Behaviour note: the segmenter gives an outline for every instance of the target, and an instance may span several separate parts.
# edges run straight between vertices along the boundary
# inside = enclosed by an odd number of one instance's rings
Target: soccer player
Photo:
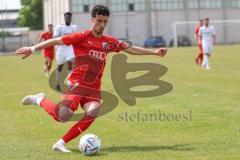
[[[44,93],[41,93],[33,95],[29,95],[23,98],[22,103],[24,105],[30,105],[34,104],[41,107],[58,122],[65,122],[69,120],[77,109],[79,104],[80,104],[83,109],[85,114],[83,118],[74,124],[70,130],[52,146],[52,151],[71,152],[64,145],[78,136],[88,128],[93,123],[97,116],[99,111],[101,92],[100,93],[101,80],[106,62],[107,55],[111,52],[118,52],[123,51],[129,54],[136,55],[153,55],[162,57],[166,54],[167,50],[166,48],[161,48],[155,51],[136,46],[127,47],[113,37],[103,34],[104,30],[107,25],[109,19],[110,13],[109,9],[105,6],[101,5],[95,5],[91,12],[91,17],[92,25],[91,29],[83,31],[84,32],[75,33],[43,42],[30,47],[23,47],[17,50],[16,54],[23,55],[23,59],[29,56],[32,52],[54,45],[72,45],[74,50],[75,58],[74,67],[69,77],[72,86],[67,93],[63,95],[61,103],[56,104],[50,100],[46,98]],[[116,44],[115,47],[110,50],[111,47],[104,48],[108,44]]]
[[[201,40],[199,38],[199,31],[200,29],[203,25],[203,20],[202,18],[199,22],[199,23],[196,27],[194,33],[195,33],[196,41],[198,45],[199,51],[199,53],[196,59],[195,60],[196,64],[201,65],[203,60],[203,56],[202,45]]]
[[[45,63],[44,70],[46,76],[48,76],[51,69],[53,58],[54,60],[54,46],[53,46],[43,49],[43,54],[45,59]],[[48,26],[48,31],[46,32],[41,33],[39,40],[39,42],[48,40],[53,38],[53,26],[54,25],[50,24]]]
[[[73,49],[71,45],[69,46],[62,44],[64,45],[58,45],[56,55],[56,59],[58,66],[57,65],[56,78],[56,88],[59,92],[61,90],[60,85],[60,81],[61,73],[64,63],[67,62],[68,68],[68,73],[70,73],[72,69],[72,62],[74,58],[74,54]],[[72,13],[71,12],[67,12],[64,14],[64,18],[65,24],[57,25],[56,29],[55,29],[53,37],[55,37],[54,38],[73,33],[77,31],[77,26],[73,24],[71,24],[72,17]]]
[[[203,52],[204,56],[202,66],[203,68],[208,70],[210,69],[209,60],[212,50],[213,46],[214,43],[215,45],[216,39],[216,35],[214,27],[209,25],[209,18],[205,18],[204,21],[204,26],[201,27],[199,33],[199,39],[201,40],[202,44]]]

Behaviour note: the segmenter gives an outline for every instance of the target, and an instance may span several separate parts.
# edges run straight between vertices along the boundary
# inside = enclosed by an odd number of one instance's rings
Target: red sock
[[[92,123],[92,122],[96,119],[88,115],[85,115],[82,119],[73,126],[62,138],[63,139],[65,143],[67,143],[78,136],[79,135],[87,129]]]
[[[40,106],[50,115],[57,121],[59,121],[58,118],[58,113],[57,115],[59,108],[60,107],[53,102],[45,98],[40,102]]]
[[[51,62],[49,62],[47,66],[48,72],[51,70]]]
[[[203,58],[203,54],[201,52],[199,58],[199,63],[202,64]]]

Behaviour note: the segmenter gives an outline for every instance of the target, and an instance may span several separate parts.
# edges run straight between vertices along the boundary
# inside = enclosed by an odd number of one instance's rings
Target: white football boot
[[[33,95],[29,95],[23,98],[21,102],[23,106],[24,105],[35,105],[38,103],[36,103],[38,98],[44,99],[43,98],[45,97],[45,93],[40,93]]]
[[[72,152],[65,147],[65,142],[61,139],[53,145],[52,150],[56,152],[60,152],[67,153]]]

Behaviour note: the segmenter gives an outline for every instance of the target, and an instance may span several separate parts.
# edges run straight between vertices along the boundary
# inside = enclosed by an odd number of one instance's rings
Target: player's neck
[[[67,26],[70,26],[72,24],[70,23],[65,22],[66,27]]]
[[[95,29],[91,29],[91,31],[94,37],[101,38],[102,36],[102,34],[100,34],[95,31],[93,30]]]

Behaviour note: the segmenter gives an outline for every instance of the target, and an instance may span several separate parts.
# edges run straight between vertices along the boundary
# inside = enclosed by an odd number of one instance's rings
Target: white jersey
[[[57,25],[57,26],[54,32],[53,36],[54,38],[57,37],[61,37],[61,36],[73,33],[77,31],[77,26],[72,24],[68,26],[64,24],[60,24],[62,25]],[[58,52],[73,52],[72,46],[60,45],[59,44],[57,51]]]
[[[209,27],[204,26],[202,27],[201,27],[199,31],[199,35],[203,36],[202,37],[202,44],[203,52],[204,54],[208,54],[210,55],[212,51],[213,45],[213,35],[216,35],[215,30],[213,26],[207,26]]]
[[[212,39],[213,35],[216,35],[215,30],[213,26],[207,26],[209,27],[203,26],[202,26],[199,31],[199,35],[203,36],[202,37],[202,42],[207,43],[212,43],[213,39],[213,37]]]
[[[64,45],[58,45],[57,48],[56,56],[57,64],[61,64],[65,63],[65,62],[73,59],[74,57],[74,52],[71,44],[70,46]],[[77,30],[77,26],[72,24],[68,26],[64,24],[60,24],[62,25],[58,25],[55,30],[53,36],[54,38],[59,37],[76,32]]]

